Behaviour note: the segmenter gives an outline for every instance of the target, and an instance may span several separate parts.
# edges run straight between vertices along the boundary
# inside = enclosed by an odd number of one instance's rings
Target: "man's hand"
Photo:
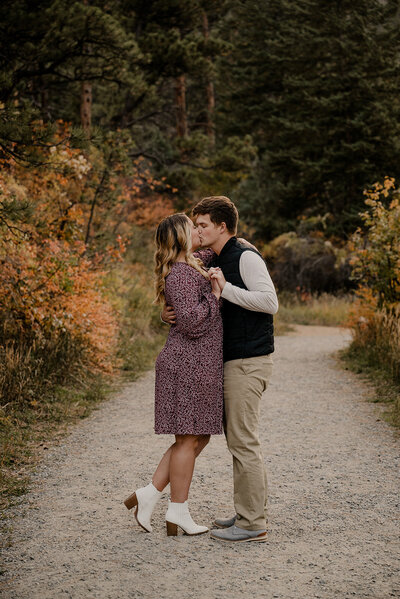
[[[218,267],[211,267],[208,272],[212,281],[216,281],[218,284],[220,290],[222,294],[222,292],[225,286],[226,282],[226,280],[223,274],[221,269]]]
[[[217,279],[215,278],[210,277],[211,284],[212,288],[212,292],[219,301],[221,294],[221,290],[218,283]]]
[[[169,325],[175,324],[176,320],[176,316],[174,310],[172,306],[164,305],[164,307],[161,314],[161,319],[167,324],[171,324]]]

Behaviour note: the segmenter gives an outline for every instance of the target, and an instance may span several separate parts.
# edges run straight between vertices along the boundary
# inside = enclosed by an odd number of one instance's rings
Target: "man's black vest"
[[[222,314],[224,337],[223,341],[224,355],[224,361],[270,354],[274,351],[273,318],[271,314],[251,311],[231,302],[223,300]],[[227,281],[233,285],[244,289],[248,289],[240,276],[239,263],[241,255],[244,251],[255,251],[240,244],[236,237],[232,237],[225,245],[220,254],[213,259],[212,265],[220,267]]]

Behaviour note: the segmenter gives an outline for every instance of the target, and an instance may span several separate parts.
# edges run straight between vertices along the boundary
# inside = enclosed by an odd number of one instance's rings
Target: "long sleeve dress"
[[[176,324],[172,325],[165,345],[156,361],[155,406],[155,433],[160,434],[222,434],[223,406],[223,388],[222,321],[220,313],[219,302],[212,293],[210,282],[191,266],[184,262],[176,262],[165,282],[165,294],[167,303],[173,307],[176,315]]]

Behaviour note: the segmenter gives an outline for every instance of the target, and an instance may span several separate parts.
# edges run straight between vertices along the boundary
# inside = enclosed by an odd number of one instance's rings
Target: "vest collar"
[[[233,237],[229,239],[223,247],[219,255],[219,259],[220,258],[227,253],[230,249],[232,247],[236,244],[237,240],[237,238],[238,237],[234,236]]]

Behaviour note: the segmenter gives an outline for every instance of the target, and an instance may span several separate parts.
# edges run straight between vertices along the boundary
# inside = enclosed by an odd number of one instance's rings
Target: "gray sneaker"
[[[222,541],[239,542],[246,542],[255,541],[262,542],[267,541],[267,530],[258,530],[254,531],[242,529],[234,525],[230,527],[222,529],[214,529],[210,532],[211,537]]]
[[[236,515],[229,519],[215,519],[215,520],[213,524],[218,528],[228,528],[234,525],[236,521],[237,516]]]

